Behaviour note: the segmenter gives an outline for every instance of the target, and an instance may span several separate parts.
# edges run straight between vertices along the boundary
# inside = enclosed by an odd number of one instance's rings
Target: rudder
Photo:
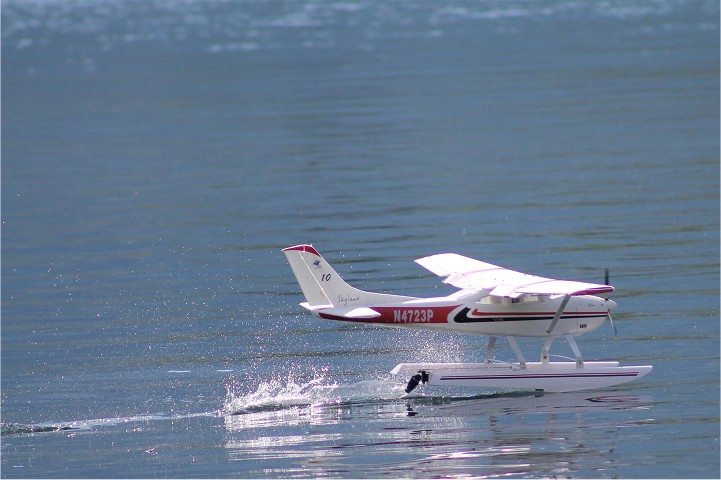
[[[321,306],[331,306],[360,300],[363,295],[367,293],[350,286],[340,276],[323,258],[317,250],[311,245],[299,245],[282,249],[289,263],[310,307]]]

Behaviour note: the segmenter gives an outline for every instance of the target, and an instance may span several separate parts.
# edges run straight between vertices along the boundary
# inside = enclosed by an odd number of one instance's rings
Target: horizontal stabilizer
[[[349,309],[337,308],[326,310],[325,309],[324,313],[328,313],[334,315],[355,319],[367,319],[379,317],[382,315],[378,312],[368,307],[357,307]]]
[[[341,317],[351,319],[369,319],[379,317],[382,315],[375,310],[367,307],[334,307],[331,305],[327,305],[311,306],[306,302],[299,304],[309,310],[336,317]]]

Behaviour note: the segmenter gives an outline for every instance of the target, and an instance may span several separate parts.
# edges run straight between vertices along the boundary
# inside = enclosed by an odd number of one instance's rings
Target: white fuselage
[[[398,297],[387,303],[363,304],[381,315],[374,318],[355,319],[326,312],[322,308],[312,312],[319,318],[366,323],[385,326],[465,333],[494,336],[549,337],[548,330],[563,300],[563,296],[555,297],[525,295],[516,300],[488,295],[482,296],[475,292],[459,291],[449,296],[428,298]],[[600,327],[616,304],[612,301],[589,295],[570,298],[552,332],[552,336],[584,334]]]

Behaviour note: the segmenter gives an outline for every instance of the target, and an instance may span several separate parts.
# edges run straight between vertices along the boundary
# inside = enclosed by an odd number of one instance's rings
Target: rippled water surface
[[[434,478],[502,476],[621,477],[719,477],[719,3],[666,0],[637,2],[515,1],[268,1],[2,0],[2,477],[15,477],[391,477]],[[387,373],[399,361],[478,361],[484,354],[486,338],[374,328],[319,320],[303,313],[300,291],[280,249],[296,243],[313,243],[348,281],[360,288],[411,295],[443,295],[451,291],[412,260],[448,250],[537,275],[600,282],[607,267],[615,287],[617,339],[608,325],[578,339],[585,357],[655,365],[649,377],[606,391],[546,395],[423,387],[401,399],[405,381]],[[520,342],[528,357],[539,355],[541,343],[529,340]],[[556,342],[554,353],[571,354],[564,342]]]

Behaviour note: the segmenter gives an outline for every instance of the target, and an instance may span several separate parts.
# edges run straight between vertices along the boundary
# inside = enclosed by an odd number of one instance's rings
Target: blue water
[[[2,0],[2,477],[61,477],[444,478],[504,476],[719,478],[719,5],[712,1],[577,2],[573,1],[292,1]],[[421,256],[451,251],[533,274],[598,282],[608,267],[615,287],[617,339],[608,325],[578,339],[585,358],[655,365],[649,377],[607,391],[552,395],[422,388],[409,398],[400,399],[405,381],[387,374],[397,362],[476,361],[484,355],[486,338],[376,328],[314,319],[297,305],[303,298],[280,249],[298,243],[313,243],[349,282],[360,288],[410,295],[440,295],[453,291],[411,261]],[[539,341],[520,341],[529,359],[541,352]],[[562,341],[551,352],[571,355]],[[513,358],[505,346],[498,356]]]

